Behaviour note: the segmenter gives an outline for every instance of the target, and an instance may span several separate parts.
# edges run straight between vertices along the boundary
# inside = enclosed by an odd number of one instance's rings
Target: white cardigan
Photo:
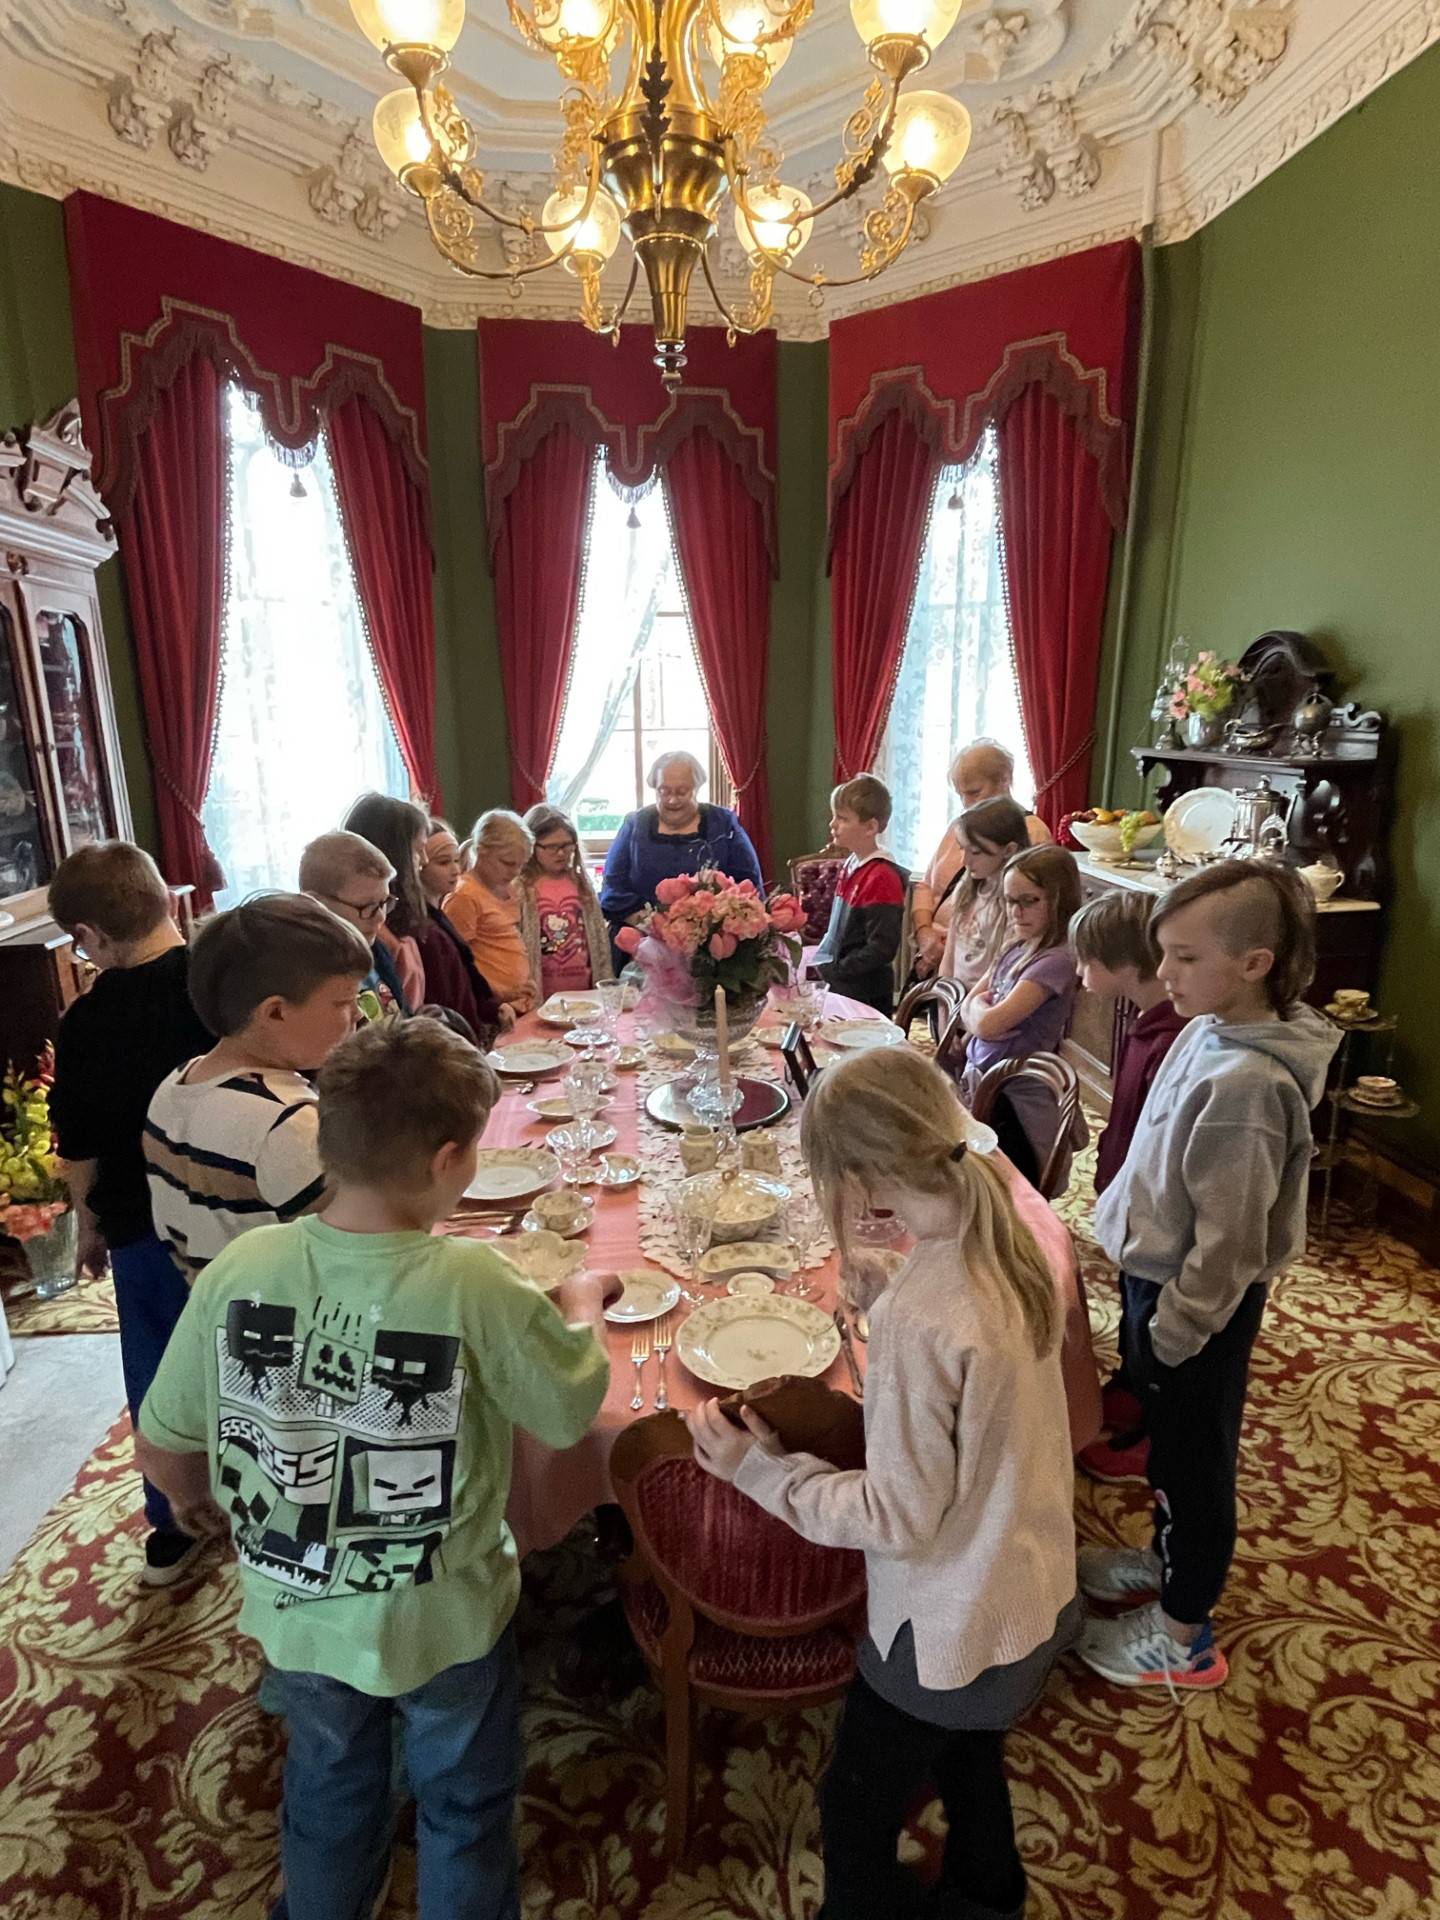
[[[842,1473],[807,1453],[773,1456],[754,1446],[737,1473],[736,1486],[814,1543],[864,1550],[867,1563],[870,1632],[883,1658],[906,1620],[912,1622],[919,1683],[933,1690],[963,1687],[988,1668],[1020,1660],[1045,1642],[1076,1590],[1072,1460],[1058,1344],[1044,1360],[1036,1360],[1014,1298],[994,1280],[967,1272],[956,1240],[922,1241],[872,1310],[865,1406],[866,1469]]]

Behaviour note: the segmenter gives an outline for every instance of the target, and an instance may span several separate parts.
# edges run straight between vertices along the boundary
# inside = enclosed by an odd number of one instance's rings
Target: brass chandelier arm
[[[599,269],[580,271],[581,293],[581,319],[587,330],[602,336],[608,335],[617,346],[621,324],[634,296],[639,276],[639,259],[636,255],[632,260],[631,271],[626,290],[609,319],[605,318],[599,302]]]
[[[580,211],[559,222],[546,223],[527,213],[513,215],[491,205],[483,198],[483,192],[472,189],[469,179],[482,180],[483,176],[474,168],[457,168],[448,158],[437,169],[442,184],[471,207],[498,225],[530,235],[567,231],[573,227],[578,231],[593,209],[600,186],[599,149],[597,145],[592,153],[584,201]],[[436,130],[432,114],[433,103],[425,89],[416,88],[422,123],[431,140],[433,150],[443,154],[445,150]],[[468,135],[466,152],[474,151],[474,133],[468,122],[457,114]],[[563,259],[570,250],[569,246],[553,259]],[[509,278],[507,274],[492,277]]]
[[[729,329],[735,333],[750,335],[756,334],[763,330],[770,317],[770,310],[760,311],[757,305],[749,319],[742,318],[734,313],[726,303],[716,284],[707,247],[701,254],[703,273],[714,304]]]
[[[759,33],[753,39],[736,36],[728,30],[714,0],[704,0],[697,17],[711,23],[725,42],[738,47],[761,47],[794,37],[813,15],[815,0],[796,0],[789,13],[773,29]]]
[[[914,227],[916,207],[931,189],[927,186],[917,193],[897,186],[891,193],[901,193],[906,203],[904,220],[899,234],[885,243],[883,251],[877,252],[874,263],[856,275],[833,279],[820,268],[807,273],[799,270],[764,246],[755,228],[756,217],[747,213],[756,250],[755,257],[774,273],[780,273],[817,293],[829,289],[843,289],[868,283],[889,267],[909,243]],[[773,215],[757,216],[770,224],[778,224]],[[892,196],[887,196],[887,207]]]

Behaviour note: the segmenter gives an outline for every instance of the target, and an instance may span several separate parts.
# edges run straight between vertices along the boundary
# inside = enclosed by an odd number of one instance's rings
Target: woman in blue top
[[[613,939],[619,928],[644,916],[656,903],[656,888],[661,880],[714,867],[737,881],[751,880],[759,891],[764,887],[754,847],[735,814],[727,808],[698,802],[697,793],[707,777],[699,762],[689,752],[666,753],[651,767],[646,783],[656,794],[656,804],[627,815],[615,837],[605,865],[600,902]],[[617,970],[626,956],[616,953]]]

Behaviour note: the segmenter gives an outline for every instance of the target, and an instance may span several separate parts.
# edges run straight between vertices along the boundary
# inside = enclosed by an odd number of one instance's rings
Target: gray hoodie
[[[1323,1094],[1326,1071],[1340,1039],[1336,1029],[1308,1006],[1296,1003],[1279,1021],[1223,1025],[1214,1015],[1195,1017],[1176,1040],[1152,1085],[1122,1169],[1097,1203],[1094,1228],[1105,1251],[1125,1272],[1163,1286],[1150,1329],[1156,1357],[1166,1366],[1180,1365],[1226,1324],[1249,1286],[1268,1281],[1304,1248],[1312,1112]]]

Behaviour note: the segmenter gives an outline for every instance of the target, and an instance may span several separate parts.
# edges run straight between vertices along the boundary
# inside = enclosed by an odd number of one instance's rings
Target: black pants
[[[1155,1495],[1155,1546],[1163,1565],[1161,1604],[1171,1618],[1185,1625],[1202,1624],[1221,1595],[1233,1555],[1236,1535],[1236,1472],[1250,1356],[1264,1310],[1265,1288],[1257,1283],[1246,1291],[1226,1326],[1210,1337],[1200,1351],[1177,1367],[1165,1366],[1154,1355],[1149,1327],[1161,1287],[1123,1274],[1126,1374],[1143,1403],[1151,1447],[1146,1474]]]
[[[918,1788],[929,1778],[938,1788],[950,1826],[933,1910],[937,1920],[950,1915],[1011,1914],[1024,1905],[1025,1879],[1015,1844],[1012,1814],[1003,1763],[1003,1732],[953,1731],[916,1719],[892,1706],[858,1676],[846,1697],[835,1750],[820,1796],[826,1896],[818,1920],[889,1920],[915,1909],[915,1883],[896,1861],[899,1838]]]

